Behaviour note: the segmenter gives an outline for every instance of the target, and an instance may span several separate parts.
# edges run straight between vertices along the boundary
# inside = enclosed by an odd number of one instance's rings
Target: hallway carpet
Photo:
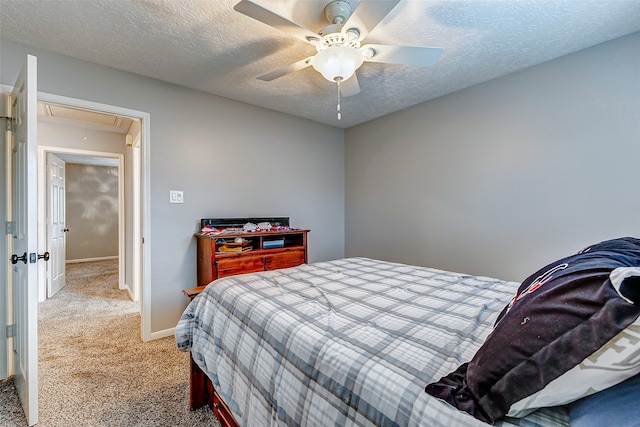
[[[39,427],[90,426],[219,426],[212,413],[207,407],[193,412],[188,410],[189,390],[189,355],[176,350],[173,336],[144,343],[140,337],[140,315],[135,303],[130,300],[126,291],[118,289],[118,264],[115,260],[67,265],[67,285],[55,296],[39,305]],[[0,426],[25,426],[24,416],[18,423],[12,418],[8,425],[2,418],[16,412],[9,407],[0,409]],[[3,395],[14,387],[11,380],[0,383]],[[4,395],[0,404],[5,405]],[[5,400],[15,402],[15,398]]]

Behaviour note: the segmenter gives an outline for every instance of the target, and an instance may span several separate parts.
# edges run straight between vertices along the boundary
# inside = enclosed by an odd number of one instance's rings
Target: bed
[[[486,425],[539,427],[592,425],[579,421],[606,417],[611,425],[622,425],[625,419],[637,420],[636,407],[626,402],[640,398],[640,325],[640,239],[625,237],[596,243],[543,267],[519,283],[364,258],[348,258],[279,270],[228,277],[213,282],[188,305],[175,330],[177,347],[192,355],[192,395],[196,404],[213,401],[214,412],[231,426],[481,426]]]
[[[505,281],[364,258],[349,258],[273,271],[228,277],[213,282],[191,302],[176,327],[176,342],[181,351],[191,351],[195,379],[204,374],[240,426],[482,426],[487,424],[426,393],[425,386],[454,370],[462,363],[471,359],[490,332],[499,313],[512,298],[519,284]],[[504,418],[494,424],[502,426],[568,426],[568,414],[565,406],[539,409],[524,418]]]

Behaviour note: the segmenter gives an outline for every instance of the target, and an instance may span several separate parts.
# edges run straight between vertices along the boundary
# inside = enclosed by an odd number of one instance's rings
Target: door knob
[[[45,260],[43,261],[48,261],[50,258],[50,253],[47,251],[43,253],[45,254],[39,255],[37,256],[38,260],[43,259]]]
[[[22,261],[25,265],[27,262],[27,253],[25,252],[21,257],[17,256],[17,254],[12,254],[11,257],[11,262],[12,264],[16,264],[18,261]]]
[[[64,228],[63,231],[64,232],[69,232],[69,229],[68,228]]]

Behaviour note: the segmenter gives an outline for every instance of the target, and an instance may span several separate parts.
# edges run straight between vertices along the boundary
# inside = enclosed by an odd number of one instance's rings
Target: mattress
[[[272,271],[228,277],[213,282],[187,306],[175,330],[176,344],[181,351],[191,351],[194,361],[205,372],[242,426],[457,426],[482,426],[486,424],[426,393],[425,386],[454,370],[462,363],[470,360],[488,335],[498,314],[512,298],[519,284],[496,279],[363,258],[348,258]],[[568,415],[565,407],[543,408],[523,418],[505,418],[495,423],[502,426],[568,426]]]

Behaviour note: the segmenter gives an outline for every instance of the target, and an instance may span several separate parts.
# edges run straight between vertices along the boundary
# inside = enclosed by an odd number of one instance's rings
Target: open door
[[[14,337],[13,341],[15,382],[29,427],[38,422],[38,351],[37,342],[38,276],[37,262],[40,258],[37,253],[37,88],[37,57],[28,55],[24,66],[14,86],[11,102],[12,132],[11,169],[11,184],[9,188],[11,195],[11,230],[13,246],[11,252],[12,298],[11,302],[14,315]],[[48,255],[40,257],[48,259]]]
[[[53,153],[47,153],[48,197],[47,216],[48,240],[48,247],[51,255],[51,262],[48,263],[48,275],[49,279],[47,290],[47,299],[53,296],[65,286],[66,278],[66,233],[68,230],[65,225],[66,221],[65,206],[65,162]]]

